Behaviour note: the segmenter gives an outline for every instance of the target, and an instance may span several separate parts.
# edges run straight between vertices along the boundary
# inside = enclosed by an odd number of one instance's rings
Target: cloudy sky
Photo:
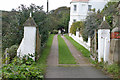
[[[0,10],[5,10],[9,11],[14,8],[15,9],[21,4],[26,4],[24,5],[28,6],[32,3],[33,3],[40,6],[43,5],[44,7],[45,12],[46,10],[46,6],[47,0],[1,0],[0,3]],[[49,10],[52,10],[62,6],[68,6],[69,8],[71,0],[49,0]]]

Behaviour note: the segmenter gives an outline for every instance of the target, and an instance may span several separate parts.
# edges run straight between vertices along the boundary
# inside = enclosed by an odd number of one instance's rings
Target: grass
[[[76,47],[77,51],[78,50],[84,55],[82,56],[89,57],[90,57],[90,51],[89,51],[81,45],[74,40],[70,37],[67,35],[64,36]]]
[[[75,58],[73,57],[68,47],[63,39],[62,39],[60,35],[58,35],[58,39],[59,51],[59,64],[76,64]]]
[[[43,74],[45,74],[45,72],[47,65],[46,66],[48,56],[50,52],[51,47],[53,40],[54,34],[53,34],[49,36],[46,46],[43,50],[41,54],[41,56],[39,60],[38,60],[36,64],[35,62],[35,66],[40,68],[38,69],[41,69]]]

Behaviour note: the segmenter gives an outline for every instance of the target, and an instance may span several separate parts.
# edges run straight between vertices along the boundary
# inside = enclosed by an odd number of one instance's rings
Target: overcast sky
[[[9,11],[14,8],[15,9],[21,4],[27,5],[28,6],[32,3],[33,3],[40,6],[43,5],[44,7],[45,12],[46,10],[46,8],[47,0],[1,0],[0,3],[0,10],[5,10]],[[70,2],[73,0],[49,0],[49,10],[52,10],[62,6],[68,6],[69,8],[70,4]]]

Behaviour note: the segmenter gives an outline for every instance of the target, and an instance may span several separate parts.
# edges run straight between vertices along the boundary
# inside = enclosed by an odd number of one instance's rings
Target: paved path
[[[51,48],[50,55],[48,57],[47,63],[49,67],[52,66],[50,67],[54,66],[57,66],[58,64],[58,44],[57,35],[55,35],[53,41]]]
[[[53,40],[53,43],[51,49],[50,55],[48,59],[48,65],[46,73],[45,78],[107,78],[107,76],[105,75],[99,70],[91,66],[88,66],[89,63],[79,54],[80,53],[73,48],[74,47],[73,45],[68,42],[70,41],[68,41],[63,37],[69,48],[71,52],[74,51],[75,55],[72,53],[74,56],[76,56],[78,53],[80,56],[78,56],[82,59],[77,59],[78,57],[74,57],[78,60],[78,63],[82,65],[78,66],[72,67],[62,67],[58,66],[58,46],[57,35],[56,35]],[[80,61],[81,60],[83,61]]]

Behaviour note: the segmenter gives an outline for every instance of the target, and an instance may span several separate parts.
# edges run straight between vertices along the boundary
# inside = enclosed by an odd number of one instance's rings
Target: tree
[[[106,17],[106,19],[110,26],[112,26],[113,18],[113,16],[117,14],[118,10],[117,12],[117,8],[118,2],[108,2],[105,6],[101,13],[105,15]]]
[[[76,30],[78,29],[82,35],[84,24],[82,21],[78,21],[78,22],[73,23],[71,27],[70,32],[71,33],[76,35]]]
[[[83,34],[86,34],[86,36],[93,36],[94,34],[94,30],[97,29],[98,29],[98,27],[101,23],[103,20],[103,15],[102,14],[98,12],[99,13],[93,13],[87,16],[85,23],[85,25],[84,29]]]
[[[61,7],[55,10],[52,10],[49,14],[50,25],[53,30],[56,29],[56,30],[61,28],[65,28],[66,33],[68,31],[68,27],[70,14],[70,8],[66,7]]]

